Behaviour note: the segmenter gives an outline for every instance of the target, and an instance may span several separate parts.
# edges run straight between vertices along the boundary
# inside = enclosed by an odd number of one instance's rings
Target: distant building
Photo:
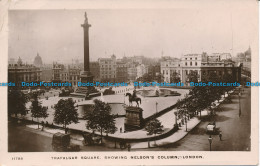
[[[137,68],[137,63],[133,63],[129,62],[127,64],[127,75],[128,81],[132,81],[131,82],[136,80],[137,74],[137,70],[136,66]]]
[[[73,87],[77,87],[78,85],[79,80],[80,82],[80,70],[81,72],[80,68],[73,66],[74,67],[68,66],[68,75],[69,79],[68,82],[70,82],[72,86]]]
[[[52,81],[55,82],[62,82],[61,73],[64,71],[65,67],[63,64],[59,64],[56,62],[57,63],[53,63],[52,72]],[[64,76],[64,73],[63,74]],[[64,77],[63,78],[64,80]]]
[[[143,64],[145,60],[145,57],[143,56],[133,56],[129,57],[124,57],[122,58],[122,62],[131,63],[139,64]]]
[[[98,59],[100,70],[100,80],[103,82],[115,82],[116,80],[116,56],[114,55],[112,55],[111,58],[100,58]]]
[[[148,72],[149,78],[150,76],[152,80],[154,80],[158,77],[156,76],[159,76],[161,72],[160,65],[161,64],[157,64],[153,65],[149,65],[148,68]]]
[[[204,54],[187,54],[182,56],[181,59],[181,65],[182,69],[181,76],[181,81],[185,83],[188,82],[189,82],[188,77],[189,73],[192,72],[196,72],[198,75],[199,76],[198,81],[201,81],[201,63],[207,61],[207,54],[203,53]]]
[[[69,70],[67,69],[63,69],[65,70],[60,71],[60,82],[70,82],[70,80],[69,77],[70,79],[69,74]]]
[[[220,80],[221,77],[222,79],[225,74],[228,74],[232,76],[234,80],[235,81],[239,82],[241,79],[241,66],[236,66],[234,62],[232,61],[225,61],[215,62],[211,62],[207,61],[209,62],[202,62],[201,69],[201,76],[200,74],[201,81],[206,81],[210,76],[213,72]]]
[[[208,55],[208,61],[216,61],[231,60],[232,58],[232,57],[230,53],[212,53],[214,54]]]
[[[54,63],[53,65],[52,72],[52,81],[55,82],[67,82],[71,83],[72,88],[73,87],[77,87],[78,83],[80,80],[80,73],[81,69],[75,65],[68,65],[67,69],[63,64]]]
[[[136,79],[142,77],[143,77],[143,75],[148,73],[148,67],[146,65],[142,64],[138,64],[136,68],[137,74]]]
[[[100,69],[101,71],[99,64],[99,62],[90,62],[90,71],[93,76],[94,76],[93,81],[100,81]]]
[[[41,67],[40,68],[42,72],[42,78],[41,76],[42,80],[42,81],[49,82],[52,80],[52,65],[51,64],[45,65],[47,64],[44,65]]]
[[[181,60],[177,59],[168,59],[166,60],[161,62],[161,72],[163,76],[165,82],[171,82],[172,76],[172,75],[174,72],[178,73],[179,77],[183,76],[182,75]]]
[[[249,72],[251,72],[251,49],[249,46],[248,50],[247,50],[243,53],[238,53],[237,55],[233,60],[238,64],[243,64],[242,67],[243,70]]]
[[[117,61],[116,64],[117,64],[116,73],[116,81],[119,82],[126,82],[128,81],[127,72],[127,65],[126,63],[121,61]]]
[[[231,60],[231,56],[229,53],[225,53],[215,54],[209,56],[205,53],[202,54],[191,54],[183,55],[180,60],[176,59],[168,58],[164,58],[161,62],[161,73],[163,76],[165,82],[171,82],[173,72],[176,72],[178,76],[179,74],[180,80],[181,82],[186,83],[190,82],[190,73],[194,73],[198,76],[197,80],[198,82],[207,80],[211,74],[211,73],[215,73],[218,77],[219,78],[223,78],[224,74],[227,73],[232,75],[234,79],[238,81],[240,80],[240,76],[239,76],[241,72],[238,65],[237,65]]]
[[[143,64],[144,58],[144,56],[136,56],[132,57],[132,62],[135,63],[139,64]]]
[[[10,58],[8,61],[8,64],[17,64],[17,63],[14,58]]]
[[[39,55],[39,53],[37,53],[37,55],[34,60],[34,65],[37,67],[41,67],[43,64],[42,59]]]
[[[40,68],[37,67],[33,65],[23,64],[23,63],[20,57],[19,58],[16,64],[9,64],[8,67],[8,80],[9,82],[13,82],[18,86],[20,87],[21,86],[21,82],[37,82],[41,81],[41,72]]]

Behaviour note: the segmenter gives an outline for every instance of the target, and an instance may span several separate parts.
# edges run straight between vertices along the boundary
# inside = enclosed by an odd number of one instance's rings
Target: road
[[[8,151],[11,152],[48,152],[53,151],[51,145],[51,138],[47,136],[41,135],[30,131],[24,126],[18,125],[20,126],[10,123],[8,125]]]
[[[222,141],[220,141],[218,135],[212,135],[213,140],[212,145],[212,151],[250,151],[250,147],[251,113],[251,88],[245,88],[240,99],[241,103],[241,115],[239,118],[239,102],[238,95],[232,95],[232,103],[228,104],[222,104],[223,112],[217,112],[217,116],[215,118],[217,128],[222,132]],[[204,151],[210,151],[208,137],[210,136],[206,134],[206,127],[209,121],[208,120],[204,120],[185,137],[181,140],[175,143],[168,145],[164,147],[154,148],[152,150],[159,151]],[[144,150],[150,150],[152,149],[141,149]]]
[[[28,128],[24,125],[19,124],[19,125],[11,123],[8,124],[9,127],[8,134],[8,151],[11,152],[51,152],[53,151],[51,143],[52,143],[52,134],[47,133]],[[117,149],[105,147],[100,145],[95,145],[97,146],[80,146],[81,151],[120,151],[120,149]],[[75,140],[71,141],[72,142]]]

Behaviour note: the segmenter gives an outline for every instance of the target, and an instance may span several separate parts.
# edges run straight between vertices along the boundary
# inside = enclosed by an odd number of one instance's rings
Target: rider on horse
[[[129,97],[129,104],[132,105],[132,101],[135,101],[136,102],[138,107],[139,107],[139,101],[141,105],[141,98],[137,97],[135,88],[133,91],[133,94],[129,93],[125,93],[127,94],[125,95]]]

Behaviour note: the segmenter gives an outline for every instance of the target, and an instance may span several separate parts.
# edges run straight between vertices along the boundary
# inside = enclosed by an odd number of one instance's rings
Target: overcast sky
[[[92,25],[90,29],[90,60],[93,61],[103,57],[109,57],[114,53],[119,59],[124,56],[143,55],[149,57],[159,57],[163,54],[164,56],[179,57],[183,54],[192,53],[201,53],[204,51],[208,53],[217,52],[228,52],[232,53],[232,30],[233,32],[233,53],[244,52],[256,38],[257,31],[257,17],[244,8],[240,9],[218,8],[213,8],[189,9],[182,8],[178,9],[127,9],[121,10],[117,9],[107,10],[102,9],[80,10],[15,10],[9,11],[9,58],[13,58],[17,59],[20,56],[26,62],[31,63],[38,52],[42,58],[44,63],[51,63],[54,61],[58,61],[62,63],[67,63],[74,59],[83,60],[83,29],[81,25],[84,21],[84,12],[87,11],[89,23]]]

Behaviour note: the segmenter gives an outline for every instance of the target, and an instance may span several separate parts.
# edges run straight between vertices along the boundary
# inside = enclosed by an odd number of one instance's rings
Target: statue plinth
[[[79,86],[75,92],[75,96],[77,93],[81,94],[85,94],[85,99],[87,100],[91,99],[91,97],[99,96],[101,94],[94,88],[96,87],[90,86],[81,86],[80,88]],[[82,83],[86,83],[90,82],[91,83],[93,82],[93,78],[94,76],[88,71],[82,71],[80,74],[80,79]]]
[[[86,83],[89,82],[93,82],[93,80],[94,76],[88,71],[82,71],[80,74],[81,83],[82,82]]]
[[[143,109],[139,107],[130,107],[130,106],[125,108],[126,112],[125,123],[124,122],[125,128],[125,130],[128,131],[138,130],[142,128],[143,128],[144,123],[143,114]]]

